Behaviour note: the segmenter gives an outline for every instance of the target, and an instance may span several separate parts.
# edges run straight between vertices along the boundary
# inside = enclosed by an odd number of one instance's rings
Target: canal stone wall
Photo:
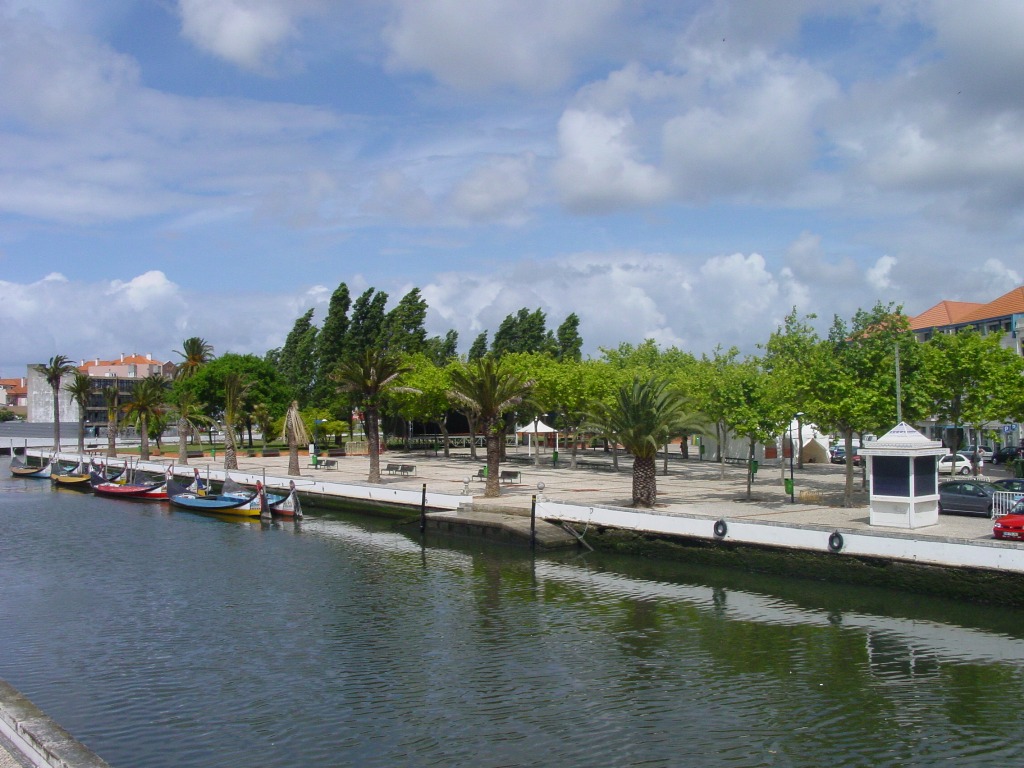
[[[4,765],[4,758],[9,758],[11,766],[22,766],[27,759],[29,765],[59,768],[109,768],[108,764],[75,739],[12,686],[0,679],[0,733],[11,746],[0,745],[0,765]]]

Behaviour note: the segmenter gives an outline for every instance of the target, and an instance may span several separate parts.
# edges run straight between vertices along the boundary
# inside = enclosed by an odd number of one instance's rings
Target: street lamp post
[[[324,420],[322,419],[314,419],[314,453],[319,454],[319,429]]]
[[[796,450],[796,446],[793,439],[793,419],[789,426],[790,452],[790,491],[791,503],[795,503],[795,489],[794,466],[794,455]],[[795,420],[799,421],[803,417],[803,412],[798,412],[795,416]]]

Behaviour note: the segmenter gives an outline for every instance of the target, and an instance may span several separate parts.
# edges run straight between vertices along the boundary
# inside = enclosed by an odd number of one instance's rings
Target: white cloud
[[[498,157],[476,167],[459,182],[452,193],[452,205],[457,215],[473,221],[494,221],[521,222],[530,196],[534,159],[531,154],[517,157]]]
[[[181,18],[183,35],[200,48],[245,69],[262,70],[281,45],[297,36],[296,17],[309,4],[290,0],[179,0],[178,5]]]
[[[383,33],[390,50],[389,63],[394,70],[426,71],[442,83],[461,90],[480,91],[502,86],[510,86],[529,91],[547,91],[561,85],[576,68],[578,60],[606,29],[620,4],[620,0],[565,0],[555,3],[544,0],[395,0],[396,14]]]
[[[663,200],[670,190],[669,180],[653,166],[638,159],[637,150],[630,140],[630,129],[634,122],[628,113],[610,116],[596,112],[570,109],[563,114],[559,122],[559,143],[562,156],[554,170],[554,178],[566,205],[577,211],[597,212],[620,207],[654,203]]]
[[[866,275],[867,282],[874,288],[879,291],[883,291],[892,287],[892,283],[890,278],[892,270],[897,265],[897,260],[890,256],[886,255],[881,257],[867,270]]]

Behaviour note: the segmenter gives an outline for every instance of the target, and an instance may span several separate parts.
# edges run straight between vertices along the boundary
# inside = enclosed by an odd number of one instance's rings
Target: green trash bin
[[[316,468],[318,464],[318,457],[316,453],[310,453],[311,467]]]
[[[758,460],[751,460],[751,474],[757,475],[758,470],[759,466]]]
[[[794,485],[793,480],[789,478],[784,479],[785,490],[786,494],[792,496],[794,491]]]
[[[553,466],[557,466],[558,462],[559,454],[557,450],[552,453]]]

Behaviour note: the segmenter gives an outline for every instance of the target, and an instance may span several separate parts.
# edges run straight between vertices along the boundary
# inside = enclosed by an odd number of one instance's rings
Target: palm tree
[[[197,432],[199,425],[209,424],[211,420],[205,413],[205,404],[199,402],[195,393],[191,390],[184,387],[176,386],[172,392],[171,401],[172,412],[177,420],[178,442],[178,463],[188,464],[188,438]]]
[[[60,451],[59,391],[62,377],[76,368],[65,355],[58,355],[50,358],[48,364],[40,367],[41,371],[52,391],[53,397],[54,429],[54,451]]]
[[[396,380],[412,368],[401,361],[398,356],[383,349],[368,348],[362,353],[340,363],[329,377],[339,384],[341,390],[352,394],[358,404],[364,409],[365,417],[364,426],[369,444],[370,464],[368,482],[380,483],[380,458],[379,412],[385,396],[390,391],[412,392],[411,388],[397,387]]]
[[[293,400],[283,420],[281,439],[287,442],[289,453],[289,461],[288,474],[296,476],[300,475],[298,455],[298,445],[309,443],[310,437],[308,430],[301,417],[298,402]]]
[[[141,439],[140,459],[146,460],[150,459],[149,451],[149,424],[152,419],[164,410],[166,401],[169,380],[161,374],[157,373],[140,380],[132,392],[132,400],[123,406],[123,410],[130,419],[136,423]]]
[[[500,495],[499,470],[503,429],[503,415],[521,402],[528,395],[535,382],[523,379],[500,360],[488,355],[473,362],[452,370],[449,396],[462,404],[464,408],[474,415],[486,438],[487,472],[485,497],[496,497]]]
[[[107,456],[110,458],[116,458],[116,437],[118,429],[118,419],[120,408],[120,393],[116,384],[107,386],[103,389],[104,401],[107,413],[107,433],[108,445]]]
[[[190,399],[180,390],[174,397],[175,411],[177,415],[177,430],[179,438],[179,461],[187,464],[187,451],[186,438],[195,432],[197,424],[210,421],[198,408],[195,395]],[[176,379],[180,382],[189,379],[204,365],[213,359],[213,347],[200,337],[191,337],[183,340],[183,350],[175,352],[184,358],[177,370]]]
[[[629,383],[623,384],[615,394],[613,404],[599,407],[592,418],[599,430],[621,443],[627,451],[633,455],[632,496],[634,506],[654,507],[657,497],[656,472],[656,458],[659,447],[672,435],[678,434],[684,424],[692,428],[692,420],[687,417],[684,398],[665,381],[636,379]]]
[[[236,431],[241,420],[243,406],[245,399],[251,388],[251,383],[247,381],[243,375],[237,372],[230,372],[225,376],[224,390],[225,402],[224,413],[225,435],[225,469],[237,469],[237,460]]]
[[[80,455],[84,454],[85,425],[88,402],[93,390],[93,381],[85,372],[76,368],[73,372],[73,379],[63,388],[68,392],[78,408],[78,449]]]
[[[184,358],[178,368],[176,378],[181,379],[190,378],[198,369],[213,359],[213,346],[200,337],[191,337],[183,340],[183,350],[175,352]]]

